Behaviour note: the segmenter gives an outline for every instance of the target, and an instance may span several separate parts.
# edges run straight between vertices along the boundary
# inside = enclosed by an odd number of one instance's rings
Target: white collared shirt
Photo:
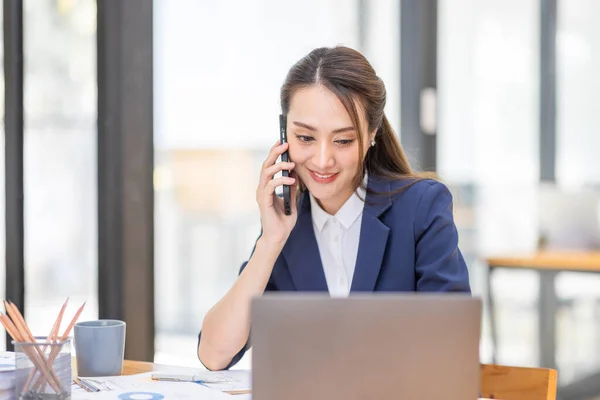
[[[348,297],[354,273],[358,249],[365,195],[365,190],[359,187],[334,216],[329,214],[321,208],[311,193],[310,198],[313,227],[325,275],[329,292],[332,297]]]

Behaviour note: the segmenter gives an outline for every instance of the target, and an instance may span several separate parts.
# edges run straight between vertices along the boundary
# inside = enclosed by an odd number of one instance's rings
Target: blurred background
[[[387,114],[417,169],[435,170],[452,191],[461,247],[469,267],[473,292],[485,299],[481,344],[481,361],[512,365],[558,367],[561,387],[570,388],[600,372],[600,165],[600,101],[600,0],[180,0],[98,0],[4,0],[2,111],[7,132],[0,144],[0,186],[6,188],[0,213],[5,230],[0,231],[0,297],[21,298],[33,333],[46,334],[66,296],[75,304],[87,301],[82,319],[123,318],[152,344],[130,356],[168,364],[200,366],[196,355],[197,337],[205,313],[229,289],[261,230],[254,194],[260,165],[278,133],[279,89],[290,66],[315,47],[344,44],[364,53],[388,87]],[[541,251],[574,252],[592,265],[583,272],[562,263],[551,276],[552,297],[542,296],[543,272],[530,268],[497,268],[489,280],[489,257],[531,257]],[[19,109],[19,85],[8,85],[19,59],[19,42],[22,46],[23,129],[9,122],[20,118],[4,111]],[[19,181],[11,168],[20,162],[22,156],[23,223],[18,217]],[[566,398],[590,398],[600,387],[583,383],[585,391],[565,389]],[[541,317],[556,323],[549,334],[551,349],[539,345],[545,333]],[[490,319],[489,282],[493,287],[494,325]],[[236,367],[249,369],[251,352]]]

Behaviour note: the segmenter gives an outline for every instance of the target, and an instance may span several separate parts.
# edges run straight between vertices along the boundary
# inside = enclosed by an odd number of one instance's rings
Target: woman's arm
[[[277,259],[290,234],[296,223],[297,217],[297,206],[296,201],[298,189],[293,162],[275,162],[288,148],[289,144],[276,142],[271,149],[262,166],[256,197],[260,211],[262,232],[250,259],[229,291],[205,316],[198,346],[198,355],[201,361],[208,369],[215,370],[226,368],[247,342],[250,328],[250,307],[252,298],[264,292]],[[275,194],[276,188],[284,185],[290,185],[292,204],[291,215],[285,215],[283,201]],[[283,170],[290,170],[290,176],[274,177]]]
[[[433,182],[425,189],[417,205],[415,219],[416,259],[415,257],[417,280],[416,291],[437,291],[470,292],[469,276],[466,264],[458,246],[458,234],[453,217],[453,208],[452,195],[446,186],[438,182]]]
[[[227,293],[207,314],[204,320],[198,350],[198,356],[205,367],[211,370],[220,370],[226,368],[230,363],[233,357],[244,347],[248,340],[250,328],[250,304],[253,297],[263,294],[269,280],[274,264],[281,250],[281,245],[268,243],[261,237],[257,242],[255,249],[249,261],[243,269],[235,283]]]

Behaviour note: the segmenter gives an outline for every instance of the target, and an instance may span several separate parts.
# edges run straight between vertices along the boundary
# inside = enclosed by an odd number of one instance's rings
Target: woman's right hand
[[[262,166],[260,178],[256,193],[256,197],[259,207],[261,215],[262,231],[262,238],[269,243],[283,246],[295,224],[297,219],[296,198],[298,186],[297,176],[293,171],[295,164],[292,162],[282,162],[276,163],[278,157],[288,149],[289,143],[280,144],[278,140],[270,151]],[[291,215],[285,215],[284,208],[283,199],[279,198],[275,192],[276,188],[285,184],[290,185]],[[275,174],[283,170],[290,170],[290,177],[281,177],[274,178]]]

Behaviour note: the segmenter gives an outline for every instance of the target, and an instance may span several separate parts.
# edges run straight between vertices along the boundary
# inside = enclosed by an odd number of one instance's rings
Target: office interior
[[[541,273],[531,268],[499,268],[489,281],[488,259],[549,251],[570,251],[585,255],[600,251],[600,107],[597,95],[600,91],[600,1],[592,0],[230,0],[217,2],[202,0],[4,0],[2,12],[2,104],[4,140],[0,142],[0,187],[4,187],[0,210],[0,298],[9,298],[21,307],[32,330],[46,333],[65,298],[87,305],[81,319],[117,318],[126,320],[134,341],[128,338],[126,358],[200,367],[196,353],[197,337],[205,313],[230,288],[261,230],[255,196],[259,167],[278,133],[279,89],[291,64],[316,47],[343,44],[365,53],[385,83],[388,91],[387,115],[416,169],[435,171],[452,192],[461,249],[468,264],[473,294],[484,298],[480,351],[482,363],[558,368],[560,389],[588,380],[584,391],[574,391],[571,399],[600,397],[600,384],[588,384],[600,374],[600,264],[584,272],[555,270],[553,308],[552,357],[542,354],[540,314],[550,309],[541,303]],[[490,320],[489,284],[493,285],[494,325]],[[251,352],[235,367],[250,368]],[[0,337],[0,349],[11,348],[5,337]]]

